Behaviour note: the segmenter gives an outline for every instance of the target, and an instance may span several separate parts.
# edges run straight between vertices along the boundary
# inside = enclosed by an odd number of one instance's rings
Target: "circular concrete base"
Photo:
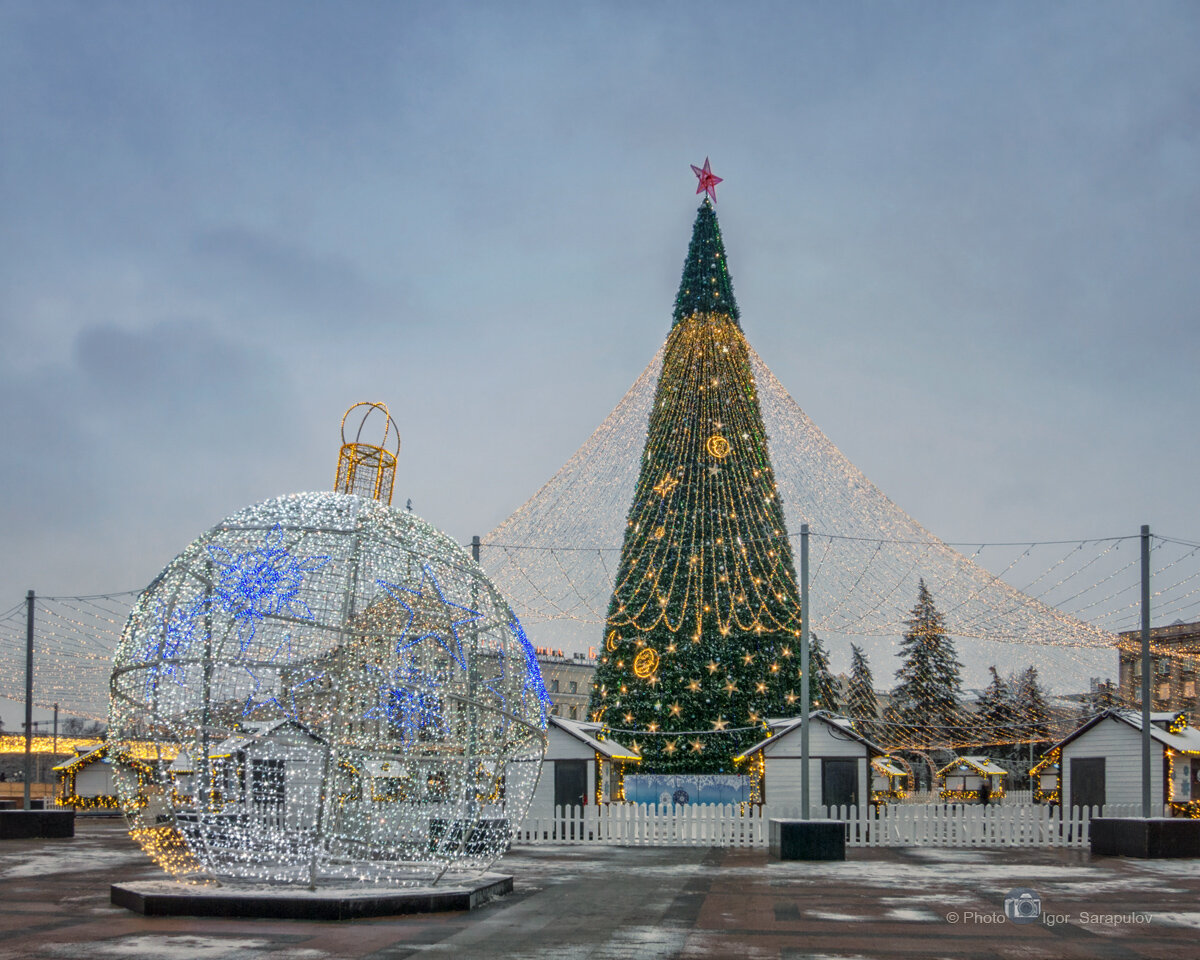
[[[513,891],[513,877],[496,874],[486,874],[473,881],[421,887],[353,887],[308,889],[192,884],[165,880],[133,882],[111,885],[111,903],[146,916],[205,916],[321,920],[340,920],[419,913],[470,910]]]

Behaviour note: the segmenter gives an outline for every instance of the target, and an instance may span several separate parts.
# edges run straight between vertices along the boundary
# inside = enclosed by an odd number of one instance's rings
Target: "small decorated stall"
[[[547,746],[541,775],[533,794],[528,817],[553,817],[557,806],[564,808],[621,801],[625,799],[626,771],[640,762],[640,755],[634,750],[606,737],[599,723],[570,720],[552,715],[547,718]]]
[[[319,796],[324,747],[321,742],[292,721],[284,719],[266,723],[246,722],[241,730],[209,747],[208,764],[201,764],[188,748],[182,749],[168,769],[174,782],[176,795],[194,804],[197,789],[204,791],[205,766],[208,780],[207,797],[201,796],[202,804],[228,815],[250,816],[282,827],[285,818],[293,827],[314,815]]]
[[[960,756],[936,773],[942,800],[952,802],[982,802],[999,800],[1005,796],[1005,780],[1009,772],[984,755]]]
[[[909,774],[900,761],[888,756],[872,758],[871,765],[872,777],[871,802],[877,805],[904,798]]]
[[[76,746],[76,756],[52,768],[58,777],[58,791],[55,803],[61,807],[73,807],[77,810],[93,810],[118,809],[118,803],[113,761],[109,754],[109,744],[98,746]],[[117,760],[131,771],[138,786],[137,801],[143,805],[147,802],[144,788],[154,769],[154,763],[122,755]]]
[[[103,745],[96,747],[76,748],[76,756],[52,768],[58,777],[58,788],[57,805],[79,809],[96,809],[117,808],[117,802],[111,761],[106,758],[107,747]]]
[[[854,730],[849,719],[820,710],[810,713],[809,738],[809,769],[812,803],[828,807],[860,805],[868,800],[873,787],[870,766],[872,759],[884,755],[884,751]],[[735,758],[735,763],[751,778],[751,802],[778,804],[799,804],[801,797],[801,717],[769,722],[770,736]]]
[[[1141,757],[1142,753],[1141,712],[1112,709],[1093,717],[1057,744],[1046,757],[1056,756],[1054,791],[1068,807],[1102,807],[1107,804],[1140,804],[1142,800]],[[1151,797],[1168,806],[1174,816],[1200,817],[1200,730],[1190,725],[1185,713],[1153,712],[1151,716]]]
[[[1033,801],[1037,803],[1060,804],[1061,750],[1055,746],[1045,754],[1029,771]]]

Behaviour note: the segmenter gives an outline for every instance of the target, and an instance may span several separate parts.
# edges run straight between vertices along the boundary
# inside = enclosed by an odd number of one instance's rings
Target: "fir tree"
[[[962,728],[960,664],[952,641],[946,633],[943,615],[938,610],[922,577],[919,583],[917,604],[911,610],[899,653],[903,662],[896,675],[899,682],[892,692],[892,701],[888,709],[888,719],[903,725],[902,736],[913,744],[929,747],[955,742]]]
[[[992,678],[988,687],[979,694],[976,700],[976,715],[982,735],[980,745],[992,745],[1012,742],[1014,735],[1014,720],[1016,715],[1012,689],[1007,681],[1001,677],[993,664],[989,669]]]
[[[879,716],[879,705],[874,689],[874,682],[868,659],[862,648],[855,644],[851,644],[851,662],[850,675],[846,691],[845,713],[853,719],[860,721],[876,721]]]
[[[768,452],[767,439],[715,212],[707,198],[698,211],[676,302],[616,576],[590,708],[615,737],[641,750],[644,772],[733,772],[732,757],[765,736],[765,718],[794,713],[799,702],[799,601],[790,542]]]
[[[1021,741],[1035,743],[1044,742],[1050,738],[1050,714],[1045,695],[1040,683],[1036,667],[1031,665],[1010,680],[1013,693],[1013,710],[1016,722],[1016,734]]]
[[[827,653],[821,641],[815,632],[811,632],[810,637],[809,663],[811,676],[810,691],[811,702],[814,709],[821,709],[834,713],[841,712],[839,680],[831,674]]]

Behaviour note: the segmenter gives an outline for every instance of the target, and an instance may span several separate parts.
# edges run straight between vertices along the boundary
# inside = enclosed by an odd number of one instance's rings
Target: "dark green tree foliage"
[[[997,669],[994,665],[988,668],[991,676],[990,684],[976,697],[976,713],[981,746],[1010,743],[1014,738],[1015,704],[1009,683],[999,675]]]
[[[1018,675],[1010,679],[1012,694],[1015,725],[1015,739],[1025,742],[1042,743],[1050,738],[1050,711],[1035,666],[1030,665]]]
[[[841,712],[839,680],[830,672],[828,655],[821,641],[814,631],[810,635],[810,671],[811,675],[810,698],[814,709],[821,709],[834,713]]]
[[[742,334],[716,215],[707,199],[698,211],[679,290],[615,580],[590,709],[613,738],[640,749],[644,772],[736,772],[732,758],[765,736],[765,718],[794,715],[799,708],[799,601],[792,554],[771,463],[746,341]]]
[[[721,315],[737,324],[740,318],[734,295],[715,210],[707,198],[698,211],[674,307],[673,327],[697,315]]]
[[[961,666],[952,641],[946,633],[944,619],[922,577],[919,584],[917,603],[910,612],[899,653],[902,659],[887,718],[903,725],[905,738],[913,745],[938,746],[953,742],[962,736],[964,720],[961,709]]]
[[[851,664],[849,680],[847,684],[845,710],[846,715],[855,720],[862,721],[876,721],[879,715],[879,705],[874,689],[874,682],[868,659],[862,648],[855,644],[851,644]]]

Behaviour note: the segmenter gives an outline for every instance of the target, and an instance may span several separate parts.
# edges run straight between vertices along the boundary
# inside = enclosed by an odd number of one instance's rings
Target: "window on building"
[[[551,682],[551,692],[559,692],[560,688],[560,684],[558,679],[553,679]]]
[[[577,719],[577,707],[573,706],[570,709],[570,719]]]
[[[1170,683],[1163,683],[1158,686],[1158,697],[1161,699],[1169,699],[1170,695]]]
[[[1188,698],[1194,698],[1196,695],[1196,684],[1194,680],[1192,681],[1188,681],[1184,683],[1184,696]]]
[[[569,686],[569,692],[573,694],[578,692],[578,681],[570,681]]]
[[[1167,677],[1171,675],[1171,663],[1169,659],[1161,658],[1154,661],[1155,672],[1158,677]]]

